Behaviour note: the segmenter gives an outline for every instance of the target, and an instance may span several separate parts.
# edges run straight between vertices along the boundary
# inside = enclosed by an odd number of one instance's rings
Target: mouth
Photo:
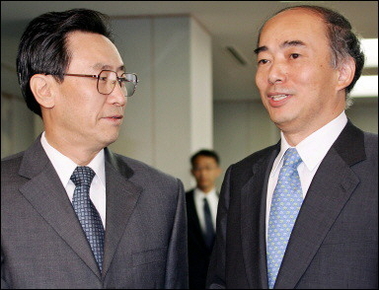
[[[102,118],[104,119],[114,121],[123,119],[123,116],[121,115],[116,115],[112,116],[108,116]]]
[[[288,98],[289,97],[293,95],[287,94],[271,94],[268,96],[271,100],[276,101],[278,102]]]

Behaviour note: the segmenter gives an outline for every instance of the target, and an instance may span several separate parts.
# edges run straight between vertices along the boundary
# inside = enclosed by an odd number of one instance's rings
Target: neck
[[[214,188],[214,186],[210,187],[202,187],[204,188],[198,187],[202,192],[204,192],[206,194],[207,194],[213,190]]]
[[[50,146],[51,146],[65,156],[71,159],[75,163],[80,166],[85,166],[89,164],[102,149],[103,148],[86,148],[82,146],[76,145],[69,141],[64,139],[57,140],[53,138],[45,131],[45,135],[46,139]]]

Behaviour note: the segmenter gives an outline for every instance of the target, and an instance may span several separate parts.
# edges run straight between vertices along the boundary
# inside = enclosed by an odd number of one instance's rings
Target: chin
[[[105,145],[103,146],[106,147],[110,145],[116,141],[117,141],[117,140],[119,136],[118,132],[117,134],[115,134],[111,136],[107,136],[107,138],[103,139],[103,142],[101,142]]]

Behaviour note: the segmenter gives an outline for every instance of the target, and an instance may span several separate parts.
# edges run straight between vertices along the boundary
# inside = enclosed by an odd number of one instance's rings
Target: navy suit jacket
[[[304,289],[316,288],[339,289],[378,288],[378,138],[377,134],[365,133],[352,125],[350,120],[321,163],[315,175],[304,200],[290,238],[276,282],[275,289],[289,289],[293,288]],[[270,172],[274,161],[280,150],[280,143],[260,151],[229,167],[225,175],[219,202],[217,222],[217,235],[206,284],[212,288],[223,288],[240,289],[247,288],[264,289],[268,287],[267,278],[265,229],[267,185]]]

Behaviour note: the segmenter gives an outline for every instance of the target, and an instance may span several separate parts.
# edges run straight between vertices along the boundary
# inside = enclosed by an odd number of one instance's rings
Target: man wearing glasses
[[[126,72],[123,61],[111,39],[103,14],[91,10],[75,9],[70,11],[47,13],[38,17],[31,22],[22,36],[17,59],[17,67],[20,85],[28,107],[42,118],[45,130],[26,151],[2,160],[1,195],[1,288],[171,288],[187,288],[187,242],[184,191],[180,181],[140,162],[112,152],[106,147],[117,140],[128,98],[134,95],[138,79],[136,74]]]

